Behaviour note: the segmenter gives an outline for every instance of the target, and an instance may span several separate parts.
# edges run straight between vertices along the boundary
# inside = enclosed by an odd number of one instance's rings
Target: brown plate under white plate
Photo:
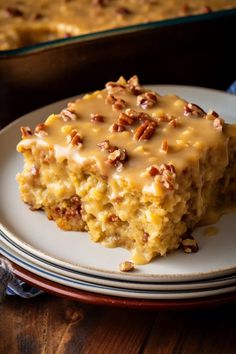
[[[120,297],[97,294],[72,288],[43,278],[28,271],[11,261],[13,272],[15,276],[32,285],[49,293],[84,303],[105,306],[129,308],[147,310],[172,310],[208,308],[235,302],[236,298],[236,292],[208,297],[194,299],[176,300],[148,300],[124,298]]]

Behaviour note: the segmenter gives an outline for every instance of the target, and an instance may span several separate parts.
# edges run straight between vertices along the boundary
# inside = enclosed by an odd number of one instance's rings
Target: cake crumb
[[[130,261],[125,261],[119,264],[119,270],[122,272],[129,272],[134,270],[134,263]]]

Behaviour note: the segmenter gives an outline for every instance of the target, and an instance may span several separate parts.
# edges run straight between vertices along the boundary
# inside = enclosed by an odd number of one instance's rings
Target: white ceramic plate
[[[0,239],[0,252],[9,258],[10,257],[15,257],[10,259],[19,265],[21,265],[25,263],[30,264],[32,269],[27,269],[33,272],[35,266],[47,272],[48,271],[56,276],[61,275],[65,277],[69,277],[70,279],[83,281],[98,285],[105,285],[114,288],[120,287],[121,288],[139,290],[145,290],[166,291],[173,292],[181,290],[192,291],[200,289],[206,290],[207,289],[217,288],[236,285],[236,274],[234,274],[222,277],[210,279],[205,279],[201,281],[175,282],[138,282],[126,280],[125,276],[123,280],[116,279],[104,278],[100,276],[82,273],[77,271],[69,270],[55,264],[51,264],[44,260],[30,255],[23,251],[23,252],[16,246],[7,241],[3,243]]]
[[[36,264],[31,262],[23,257],[20,256],[11,249],[10,249],[5,245],[2,246],[0,241],[0,253],[12,261],[29,271],[44,278],[59,284],[65,285],[77,289],[87,291],[94,293],[112,296],[117,296],[125,298],[147,299],[166,300],[174,300],[198,298],[219,295],[236,291],[236,281],[230,283],[225,285],[216,286],[209,288],[208,287],[196,289],[165,289],[161,290],[155,289],[143,289],[142,287],[138,289],[130,289],[126,287],[121,283],[119,287],[118,286],[114,287],[102,284],[97,284],[75,279],[65,275],[61,275],[49,270],[47,270]]]
[[[59,230],[53,222],[47,220],[44,214],[40,212],[32,212],[20,201],[17,184],[15,180],[16,173],[22,170],[23,158],[15,151],[15,147],[20,138],[19,128],[23,125],[35,126],[38,122],[43,121],[51,112],[59,112],[71,98],[40,109],[25,116],[14,122],[2,131],[0,137],[0,151],[5,152],[0,155],[0,169],[1,173],[0,188],[0,215],[1,229],[8,239],[30,254],[57,265],[73,270],[88,274],[122,280],[125,276],[128,281],[153,282],[172,282],[207,279],[226,275],[236,272],[236,239],[234,233],[236,226],[235,214],[226,215],[217,223],[218,232],[216,236],[209,237],[203,236],[202,229],[197,229],[194,235],[200,246],[199,252],[190,255],[177,251],[165,257],[155,259],[150,264],[138,267],[133,273],[121,274],[118,270],[119,263],[129,258],[129,252],[119,248],[114,249],[106,248],[89,240],[88,234],[76,232],[67,232]],[[200,105],[206,110],[213,108],[229,122],[236,122],[236,97],[225,93],[207,89],[179,86],[155,86],[160,93],[176,93],[185,98]]]

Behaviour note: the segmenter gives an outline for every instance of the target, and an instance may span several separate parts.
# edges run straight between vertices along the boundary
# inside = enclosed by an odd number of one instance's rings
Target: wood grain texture
[[[142,311],[89,305],[45,294],[36,298],[27,300],[16,297],[7,297],[0,307],[0,354],[7,354],[43,354],[126,354],[232,354],[236,353],[236,304],[224,306],[213,309],[209,309],[185,311]]]
[[[196,354],[231,354],[236,353],[236,340],[235,336],[236,324],[235,320],[236,310],[236,305],[232,305],[209,310],[192,311],[160,312],[155,322],[143,352],[145,354],[165,354]]]

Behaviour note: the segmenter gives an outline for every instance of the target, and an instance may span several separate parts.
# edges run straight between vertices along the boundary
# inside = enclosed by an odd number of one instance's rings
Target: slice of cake
[[[164,255],[169,251],[178,248],[186,233],[211,214],[220,214],[223,207],[235,201],[236,151],[236,126],[227,124],[213,111],[206,112],[201,108],[174,95],[162,96],[140,86],[136,75],[127,81],[123,77],[116,82],[108,82],[103,90],[89,94],[71,103],[59,114],[51,114],[45,122],[37,125],[33,131],[28,127],[22,127],[22,139],[16,149],[23,154],[25,159],[24,171],[17,176],[22,200],[34,210],[41,209],[64,230],[88,230],[92,240],[110,247],[125,247],[131,251],[133,261],[137,264],[147,263],[157,255]]]

